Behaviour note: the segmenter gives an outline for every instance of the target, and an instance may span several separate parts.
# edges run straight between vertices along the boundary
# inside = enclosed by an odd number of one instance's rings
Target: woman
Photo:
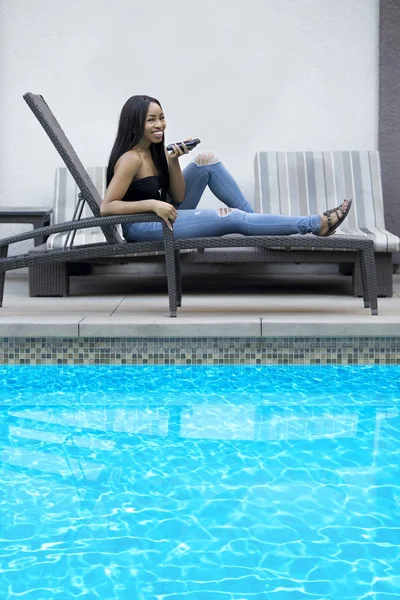
[[[172,222],[175,238],[214,236],[236,233],[247,235],[282,235],[311,233],[321,236],[331,235],[346,217],[351,207],[351,201],[345,200],[341,205],[322,214],[298,217],[254,213],[252,208],[244,197],[235,181],[220,161],[211,153],[201,153],[181,172],[179,157],[190,152],[184,143],[182,149],[174,143],[172,152],[168,154],[164,146],[165,117],[159,101],[152,97],[141,95],[129,98],[122,109],[115,143],[111,152],[107,172],[107,190],[101,206],[101,215],[131,214],[154,212],[172,229]],[[127,241],[152,241],[162,239],[162,225],[158,222],[123,224],[123,234]],[[216,209],[196,209],[206,185],[228,208]]]

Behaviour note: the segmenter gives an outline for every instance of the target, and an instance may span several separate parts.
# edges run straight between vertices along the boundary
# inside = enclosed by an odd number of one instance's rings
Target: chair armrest
[[[116,225],[125,223],[146,222],[158,222],[162,223],[163,227],[168,228],[163,219],[151,212],[149,213],[143,213],[124,215],[118,215],[88,218],[75,221],[70,221],[36,229],[6,238],[0,239],[0,248],[15,243],[39,237],[48,236],[56,233],[89,228],[105,225]]]

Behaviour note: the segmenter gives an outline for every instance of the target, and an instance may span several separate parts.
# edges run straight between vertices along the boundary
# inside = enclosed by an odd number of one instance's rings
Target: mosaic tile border
[[[30,338],[9,337],[0,339],[0,364],[110,364],[114,365],[137,364],[174,364],[178,365],[215,364],[244,364],[248,365],[271,364],[296,364],[300,365],[321,364],[400,364],[400,337],[340,337],[314,338],[308,337],[288,338],[269,337],[195,338],[60,338],[56,337]]]

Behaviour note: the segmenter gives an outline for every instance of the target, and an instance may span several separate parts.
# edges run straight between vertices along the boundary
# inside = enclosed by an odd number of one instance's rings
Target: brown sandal
[[[317,235],[326,237],[332,235],[339,226],[340,226],[347,216],[349,212],[352,205],[352,198],[348,202],[347,208],[345,210],[343,207],[344,202],[339,206],[335,208],[326,211],[322,214],[327,217],[327,222],[328,228],[326,233],[320,233]],[[335,213],[338,218],[337,222],[334,224],[330,216]],[[341,216],[339,216],[339,211],[341,212]]]

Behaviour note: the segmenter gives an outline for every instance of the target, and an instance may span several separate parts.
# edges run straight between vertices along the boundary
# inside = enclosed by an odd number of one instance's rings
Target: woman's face
[[[162,109],[157,103],[151,102],[149,105],[148,110],[145,121],[143,135],[143,140],[149,143],[159,143],[163,141],[164,137],[164,131],[166,127],[166,123]]]

